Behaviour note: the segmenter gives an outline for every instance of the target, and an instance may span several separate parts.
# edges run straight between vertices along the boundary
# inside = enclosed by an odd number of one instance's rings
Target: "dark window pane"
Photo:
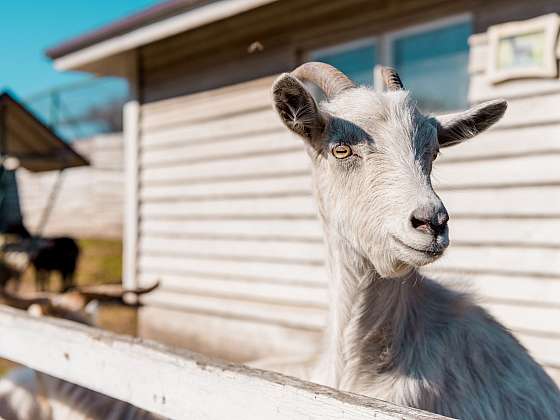
[[[334,66],[343,72],[358,84],[369,85],[373,85],[373,69],[376,63],[376,49],[374,43],[363,46],[345,49],[334,52],[317,53],[313,55],[313,60],[324,62]]]
[[[393,44],[393,64],[397,68],[405,86],[419,102],[419,106],[423,111],[437,112],[464,108],[467,104],[468,86],[469,79],[468,70],[468,38],[471,33],[471,23],[462,23],[431,31],[404,36],[395,40]]]

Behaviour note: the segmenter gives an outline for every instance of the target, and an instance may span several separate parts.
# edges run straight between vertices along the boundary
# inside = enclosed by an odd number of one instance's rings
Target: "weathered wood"
[[[277,374],[211,360],[187,351],[172,350],[148,341],[143,342],[61,320],[37,319],[14,309],[0,308],[0,335],[11,338],[0,345],[0,356],[128,402],[149,411],[173,418],[222,419],[226,416],[231,418],[258,419],[364,419],[373,417],[381,419],[435,419],[443,417],[352,394],[344,393]]]

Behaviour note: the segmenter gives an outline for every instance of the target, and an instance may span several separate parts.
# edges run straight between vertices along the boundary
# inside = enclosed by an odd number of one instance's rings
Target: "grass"
[[[78,285],[84,285],[110,283],[117,283],[121,282],[122,258],[122,244],[120,240],[86,238],[78,240],[81,252],[75,280]],[[107,307],[101,307],[99,315],[99,326],[117,333],[133,334],[136,330],[136,312],[134,308],[122,307],[115,305],[107,305]],[[23,277],[23,289],[32,288],[34,283],[33,270],[29,269]],[[0,377],[18,364],[0,358]],[[55,275],[51,277],[50,290],[59,290],[61,280]]]
[[[85,238],[78,241],[81,251],[75,279],[77,285],[85,285],[111,283],[120,283],[122,276],[122,240],[102,239]],[[23,278],[23,282],[24,288],[31,288],[34,283],[34,276],[33,269],[28,269]],[[50,290],[59,290],[60,286],[60,278],[56,275],[52,275],[50,281]]]

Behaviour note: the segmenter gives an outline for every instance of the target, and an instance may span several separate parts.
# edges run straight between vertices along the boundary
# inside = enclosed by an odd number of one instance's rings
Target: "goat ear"
[[[508,103],[504,100],[495,100],[480,104],[466,111],[458,113],[445,115],[437,117],[438,140],[441,147],[448,147],[462,142],[475,136],[488,128],[498,121],[505,113]]]
[[[274,106],[284,124],[292,131],[309,141],[315,138],[318,134],[322,133],[325,127],[325,118],[318,108],[318,106],[313,97],[301,82],[296,78],[288,73],[284,73],[274,82],[272,91]]]

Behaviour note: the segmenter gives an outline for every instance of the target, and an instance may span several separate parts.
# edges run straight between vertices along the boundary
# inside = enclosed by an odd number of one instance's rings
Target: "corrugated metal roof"
[[[0,97],[0,156],[18,158],[20,166],[35,172],[63,169],[70,167],[84,166],[90,164],[87,160],[61,139],[22,105],[9,92],[1,92]]]

